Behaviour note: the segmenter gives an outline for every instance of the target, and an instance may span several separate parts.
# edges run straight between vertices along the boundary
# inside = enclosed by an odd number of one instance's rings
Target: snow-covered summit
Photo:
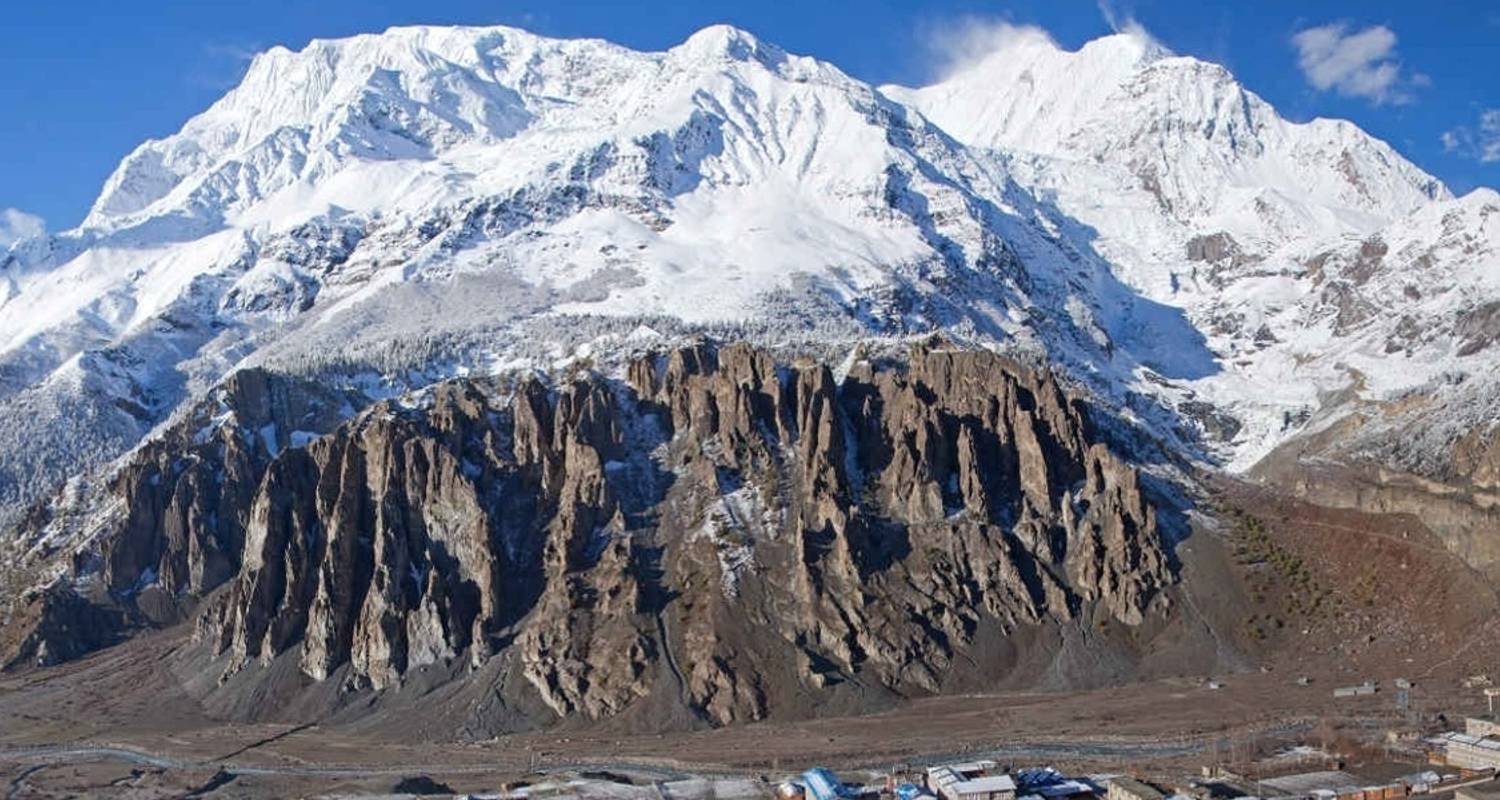
[[[1139,35],[1122,33],[1091,41],[1077,51],[1068,52],[1043,31],[1033,28],[1009,28],[993,36],[986,53],[975,53],[935,84],[915,90],[896,86],[882,87],[887,94],[924,109],[926,114],[958,139],[980,146],[1049,154],[1067,152],[1068,140],[1086,121],[1103,113],[1109,100],[1128,80],[1153,63],[1172,55]]]
[[[575,107],[642,67],[640,56],[606,42],[549,40],[512,28],[407,27],[337,40],[314,40],[298,53],[279,46],[256,57],[239,85],[172,136],[144,144],[124,160],[106,184],[84,227],[117,226],[140,214],[192,201],[195,192],[204,203],[246,204],[299,179],[315,180],[345,160],[429,160],[464,144],[487,145],[514,136],[534,124],[537,115]]]
[[[885,87],[887,93],[910,104],[963,142],[1020,156],[1035,154],[1059,161],[1109,166],[1154,196],[1160,214],[1186,222],[1229,212],[1252,212],[1256,201],[1316,219],[1300,220],[1304,225],[1378,225],[1449,194],[1440,182],[1349,122],[1320,119],[1301,124],[1288,121],[1219,65],[1173,54],[1140,33],[1121,33],[1095,40],[1074,51],[1065,50],[1039,30],[1017,29],[998,39],[995,51],[962,66],[935,85],[917,89]]]
[[[1232,466],[1244,468],[1295,433],[1332,396],[1384,399],[1492,357],[1454,361],[1447,335],[1429,333],[1422,352],[1386,344],[1402,330],[1447,331],[1492,289],[1478,289],[1497,268],[1489,256],[1436,255],[1423,264],[1442,265],[1443,301],[1414,302],[1401,291],[1410,278],[1398,264],[1397,241],[1442,239],[1431,220],[1464,218],[1472,199],[1454,200],[1442,183],[1348,121],[1290,122],[1220,65],[1167,52],[1139,33],[1111,36],[1069,52],[1041,32],[1017,29],[996,37],[992,51],[967,61],[934,85],[918,89],[887,87],[882,91],[916,108],[962,142],[997,154],[1017,181],[1082,225],[1115,274],[1141,295],[1182,310],[1205,335],[1224,370],[1178,387],[1183,402],[1208,403],[1226,416],[1217,423],[1229,443],[1225,456]],[[1348,260],[1359,286],[1317,268]]]
[[[838,267],[846,278],[926,259],[933,248],[920,224],[869,224],[870,202],[881,203],[892,180],[929,187],[938,196],[979,190],[998,197],[1003,177],[973,167],[956,183],[931,182],[924,160],[955,162],[968,158],[916,118],[826,63],[786,53],[734,28],[716,26],[663,53],[639,53],[600,41],[550,40],[508,28],[397,28],[383,34],[314,42],[302,51],[273,50],[257,59],[241,85],[173,136],[141,146],[112,176],[84,227],[85,235],[133,244],[207,238],[238,229],[256,241],[320,218],[420,221],[487,198],[524,205],[502,223],[510,228],[573,219],[568,256],[530,267],[529,279],[581,279],[605,266],[599,247],[643,238],[636,261],[668,260],[671,270],[637,271],[631,296],[617,304],[639,313],[658,311],[723,316],[803,268]],[[709,260],[724,266],[696,277],[720,288],[709,305],[667,303],[676,287],[651,282]],[[947,240],[979,242],[977,231]],[[723,273],[750,269],[755,280]],[[966,203],[954,196],[940,202],[957,207]]]
[[[551,40],[514,28],[407,27],[337,40],[315,40],[298,53],[279,46],[255,58],[241,84],[171,137],[142,144],[111,176],[83,227],[115,230],[170,211],[212,218],[248,208],[291,186],[326,182],[351,162],[423,162],[450,158],[467,166],[494,167],[481,157],[508,139],[521,151],[540,137],[582,139],[625,130],[650,131],[692,102],[694,90],[714,91],[703,82],[718,72],[737,73],[742,82],[754,71],[785,80],[851,84],[837,69],[759,42],[752,34],[726,26],[706,28],[666,53],[640,53],[600,40]],[[388,206],[392,198],[382,194],[364,204]]]

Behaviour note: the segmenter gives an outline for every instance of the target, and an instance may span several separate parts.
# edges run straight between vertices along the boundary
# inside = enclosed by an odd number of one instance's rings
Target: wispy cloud
[[[1119,34],[1125,34],[1137,37],[1146,42],[1154,44],[1158,43],[1154,36],[1138,21],[1131,6],[1128,2],[1123,4],[1114,0],[1097,0],[1097,7],[1105,22],[1112,31]]]
[[[1030,43],[1039,43],[1054,47],[1058,46],[1049,33],[1040,27],[1015,24],[1005,20],[972,16],[966,16],[931,24],[920,32],[923,48],[931,58],[927,78],[940,80],[968,69],[991,57]]]
[[[197,86],[219,91],[225,91],[237,85],[243,78],[255,56],[265,49],[260,43],[230,42],[207,42],[201,45],[202,56],[199,67],[186,75],[187,80]]]
[[[1117,10],[1113,0],[1098,0],[1097,6],[1107,25],[1116,32],[1121,31],[1121,17]]]
[[[915,33],[926,57],[920,80],[940,81],[974,68],[993,58],[1003,58],[1021,48],[1042,46],[1054,49],[1064,49],[1048,31],[1036,25],[1017,23],[1005,17],[966,15],[924,23]],[[1126,0],[1096,0],[1099,12],[1110,29],[1115,33],[1133,36],[1150,49],[1164,53],[1170,52],[1136,19]]]
[[[1500,162],[1500,109],[1488,109],[1480,113],[1477,123],[1473,126],[1460,126],[1442,134],[1441,141],[1446,151],[1468,158],[1472,158],[1484,163]]]
[[[1292,38],[1302,72],[1312,86],[1321,91],[1333,90],[1344,96],[1364,98],[1375,104],[1404,104],[1414,100],[1414,90],[1431,84],[1426,75],[1405,73],[1397,53],[1397,35],[1389,28],[1380,24],[1353,32],[1347,23],[1337,22],[1298,31]]]
[[[20,240],[42,235],[45,231],[45,223],[41,217],[12,208],[0,209],[0,248],[7,247]]]

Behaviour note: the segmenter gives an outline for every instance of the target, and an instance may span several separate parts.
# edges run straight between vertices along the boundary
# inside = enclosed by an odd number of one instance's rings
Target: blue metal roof
[[[850,793],[832,772],[820,767],[807,770],[802,775],[802,781],[808,796],[815,800],[844,800]]]

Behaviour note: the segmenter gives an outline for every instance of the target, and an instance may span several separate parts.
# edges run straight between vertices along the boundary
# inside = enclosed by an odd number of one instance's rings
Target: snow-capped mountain
[[[1185,225],[1223,229],[1249,244],[1277,243],[1293,235],[1347,228],[1368,230],[1450,195],[1439,182],[1349,122],[1321,119],[1298,125],[1282,118],[1266,102],[1239,84],[1223,66],[1172,54],[1140,33],[1121,33],[1090,42],[1074,53],[1061,49],[1040,30],[1016,30],[999,51],[922,90],[886,86],[884,92],[914,106],[949,133],[967,144],[999,151],[1034,169],[1033,182],[1062,194],[1074,191],[1084,164],[1117,182],[1100,201],[1151,224],[1162,218]],[[1151,202],[1140,209],[1128,203],[1142,194]],[[1142,240],[1143,256],[1157,242]]]
[[[989,338],[1098,349],[1106,334],[1090,321],[1084,284],[1118,307],[1132,302],[1126,291],[1110,296],[1107,264],[1078,257],[1038,223],[1033,203],[992,159],[976,157],[918,115],[826,64],[785,53],[741,31],[711,27],[666,53],[636,53],[599,41],[548,41],[517,30],[412,28],[265,54],[254,62],[242,85],[170,138],[145,144],[123,161],[81,229],[14,248],[6,260],[6,300],[0,308],[0,356],[6,364],[6,444],[38,444],[6,465],[5,492],[12,501],[28,499],[74,469],[127,448],[180,404],[241,363],[270,358],[312,369],[335,364],[408,384],[455,372],[558,359],[613,326],[568,327],[558,342],[516,332],[519,326],[563,314],[666,318],[690,325],[754,323],[775,331],[840,326],[842,338],[959,326]],[[419,349],[394,375],[391,352]]]
[[[1044,358],[1195,455],[1243,467],[1314,419],[1329,393],[1351,387],[1385,396],[1494,360],[1446,335],[1496,295],[1494,194],[1452,200],[1441,184],[1347,122],[1288,123],[1218,66],[1172,55],[1136,36],[1110,36],[1071,54],[1035,34],[927,89],[873,88],[816,59],[790,54],[732,27],[710,27],[664,53],[640,53],[598,40],[555,41],[513,29],[416,27],[261,54],[239,86],[172,136],[143,144],[116,169],[80,229],[16,244],[0,261],[0,504],[11,511],[134,446],[184,404],[240,365],[264,364],[354,383],[378,395],[458,374],[499,371],[628,349],[641,338],[726,328],[770,343],[815,341],[826,347],[935,331]],[[1408,323],[1388,310],[1407,291],[1398,262],[1423,264],[1447,282],[1445,292],[1424,284]],[[1417,331],[1386,351],[1397,330]]]
[[[1227,446],[1220,451],[1232,468],[1247,468],[1318,415],[1347,413],[1351,407],[1328,399],[1352,388],[1349,400],[1387,400],[1470,373],[1487,380],[1493,354],[1482,355],[1457,332],[1495,300],[1500,267],[1495,248],[1495,193],[1484,189],[1460,199],[1389,147],[1344,121],[1289,122],[1219,65],[1172,54],[1139,32],[1108,36],[1069,53],[1038,30],[1007,31],[1001,49],[924,88],[884,87],[883,93],[912,106],[961,141],[994,154],[1018,182],[1080,224],[1120,279],[1149,299],[1183,310],[1206,337],[1221,369],[1197,380],[1176,382],[1179,401],[1229,414],[1215,423]]]

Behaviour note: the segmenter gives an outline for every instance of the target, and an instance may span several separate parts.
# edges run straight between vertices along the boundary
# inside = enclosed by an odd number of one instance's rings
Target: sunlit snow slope
[[[1117,34],[1066,52],[1038,30],[1015,29],[997,36],[995,50],[925,89],[885,88],[886,94],[913,106],[965,144],[994,153],[1018,181],[1085,227],[1120,279],[1148,298],[1182,309],[1207,337],[1222,369],[1199,380],[1175,382],[1178,396],[1190,404],[1206,402],[1233,417],[1219,420],[1229,465],[1244,468],[1319,416],[1344,414],[1351,404],[1329,402],[1332,396],[1353,389],[1344,399],[1388,400],[1410,391],[1436,391],[1462,373],[1488,380],[1496,355],[1460,334],[1500,298],[1494,193],[1485,189],[1455,200],[1439,182],[1349,122],[1318,119],[1301,125],[1287,121],[1218,65],[1173,55],[1140,34]]]

